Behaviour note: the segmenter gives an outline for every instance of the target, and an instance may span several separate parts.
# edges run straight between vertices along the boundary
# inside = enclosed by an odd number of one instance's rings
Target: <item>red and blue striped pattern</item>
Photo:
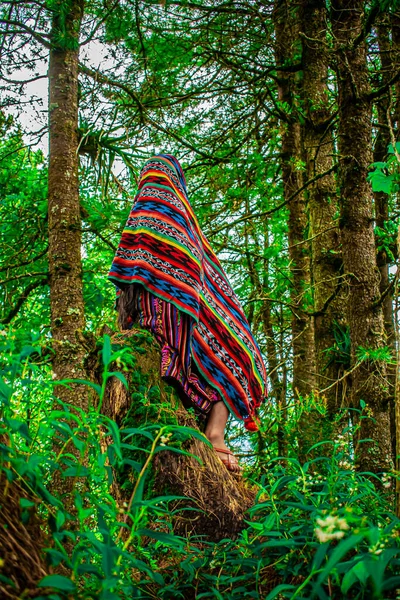
[[[120,288],[133,284],[139,284],[156,296],[172,304],[192,318],[194,322],[188,342],[189,351],[183,362],[193,361],[202,377],[219,392],[228,407],[237,418],[243,419],[248,430],[256,429],[256,410],[266,395],[266,371],[261,354],[239,301],[232,289],[219,261],[201,230],[186,193],[186,181],[178,161],[170,155],[156,155],[146,163],[141,173],[138,191],[108,277]]]

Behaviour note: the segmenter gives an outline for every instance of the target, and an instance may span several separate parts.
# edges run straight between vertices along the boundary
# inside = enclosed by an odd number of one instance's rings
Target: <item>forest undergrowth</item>
[[[316,443],[311,461],[302,464],[295,458],[272,458],[260,469],[258,463],[246,463],[243,476],[256,490],[256,501],[246,515],[246,525],[236,539],[224,539],[216,543],[199,536],[182,537],[174,533],[176,495],[152,495],[152,469],[155,457],[166,452],[185,453],[185,442],[190,436],[203,437],[197,429],[153,423],[123,429],[100,411],[109,378],[117,376],[125,385],[124,371],[135,370],[135,356],[125,348],[112,343],[107,335],[100,341],[98,354],[102,372],[101,383],[85,381],[93,396],[88,413],[70,405],[53,406],[54,383],[51,379],[46,357],[39,344],[24,345],[11,333],[2,337],[1,446],[2,513],[6,516],[0,535],[5,554],[1,558],[0,584],[4,598],[94,599],[251,598],[263,599],[284,598],[397,598],[400,585],[400,522],[392,510],[394,472],[379,477],[354,471],[349,431],[344,428],[336,440]],[[129,501],[119,505],[110,489],[118,473],[130,471]],[[54,492],[54,480],[61,474],[69,483],[69,500]],[[157,402],[155,390],[143,390],[143,398]]]

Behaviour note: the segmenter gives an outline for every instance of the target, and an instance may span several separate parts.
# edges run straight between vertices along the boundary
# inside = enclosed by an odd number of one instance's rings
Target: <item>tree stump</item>
[[[244,526],[244,514],[254,502],[256,490],[246,483],[240,474],[230,473],[222,463],[213,449],[199,439],[193,437],[184,445],[184,450],[199,458],[201,462],[192,457],[166,450],[157,454],[152,465],[153,471],[151,497],[166,494],[184,496],[184,500],[175,501],[174,508],[173,529],[179,535],[203,535],[210,541],[217,541],[224,538],[235,538]],[[120,427],[139,427],[144,424],[157,423],[164,424],[173,423],[201,431],[194,415],[184,407],[176,392],[161,379],[160,372],[161,351],[159,346],[148,332],[138,329],[111,335],[112,344],[130,348],[135,364],[134,368],[124,373],[129,384],[128,390],[121,381],[114,377],[109,380],[102,408],[103,414],[116,421]],[[121,486],[117,484],[113,491],[121,504],[128,499]],[[175,510],[184,507],[184,511]]]

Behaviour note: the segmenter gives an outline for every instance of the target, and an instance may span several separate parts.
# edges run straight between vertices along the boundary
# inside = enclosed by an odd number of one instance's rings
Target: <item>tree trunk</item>
[[[354,368],[352,375],[352,406],[358,410],[362,399],[365,403],[364,418],[356,420],[358,427],[355,450],[358,467],[362,470],[376,473],[391,470],[390,422],[387,397],[386,364],[378,356],[379,351],[384,345],[385,338],[383,312],[379,300],[379,271],[377,267],[373,226],[372,194],[367,179],[368,170],[372,160],[371,149],[371,103],[368,98],[369,88],[366,54],[366,45],[364,41],[353,47],[353,40],[361,34],[364,2],[360,0],[333,0],[332,5],[332,26],[337,45],[337,55],[339,122],[339,147],[340,159],[339,180],[341,196],[340,213],[344,269],[347,276],[349,289],[347,314],[351,338],[351,361]],[[357,367],[359,348],[367,349],[371,356]]]
[[[395,290],[396,326],[395,328],[397,337],[396,341],[397,351],[397,359],[395,397],[393,411],[395,413],[394,420],[394,435],[395,457],[396,455],[395,466],[396,470],[400,471],[400,349],[399,326],[398,312],[399,286],[397,285]],[[400,13],[396,12],[391,14],[392,42],[392,65],[398,64],[398,59],[400,48]],[[400,82],[398,81],[395,86],[394,109],[393,119],[394,135],[396,141],[400,140]],[[400,518],[400,478],[396,477],[396,493],[395,497],[396,503],[396,515]],[[400,255],[400,229],[398,229],[397,246],[397,254]],[[399,195],[396,202],[399,203]]]
[[[329,108],[328,71],[328,57],[326,36],[327,24],[327,12],[325,0],[303,0],[301,20],[303,29],[303,80],[302,91],[306,120],[303,130],[303,135],[307,180],[311,180],[324,173],[328,173],[317,180],[307,188],[310,219],[310,230],[312,257],[312,277],[315,315],[314,324],[316,363],[316,379],[317,389],[329,388],[325,393],[329,422],[335,417],[341,406],[342,400],[339,387],[330,385],[338,380],[341,365],[329,357],[327,350],[335,346],[334,323],[343,324],[343,300],[341,296],[342,270],[342,263],[338,225],[335,221],[337,213],[336,180],[333,171],[333,149],[331,116]]]
[[[400,11],[392,12],[391,18],[392,38],[392,65],[398,65],[400,48]],[[395,85],[395,90],[394,113],[393,120],[395,127],[395,137],[397,141],[400,139],[400,81],[397,81]]]
[[[245,513],[255,501],[255,491],[243,479],[241,475],[229,472],[219,459],[215,451],[199,439],[193,438],[184,443],[183,449],[201,460],[166,450],[156,455],[153,465],[153,474],[146,491],[146,497],[153,497],[165,494],[183,496],[184,500],[175,502],[173,522],[174,532],[186,536],[191,534],[202,535],[213,541],[236,537],[245,526]],[[113,344],[125,345],[130,347],[135,358],[135,369],[128,376],[129,390],[116,377],[110,380],[102,408],[103,414],[116,421],[121,428],[134,427],[157,423],[160,427],[169,426],[179,434],[179,427],[190,427],[199,431],[195,418],[184,408],[176,393],[161,380],[160,373],[161,354],[159,345],[153,340],[148,332],[138,329],[116,335],[112,339]],[[129,502],[128,481],[134,482],[134,475],[130,469],[115,477],[121,484],[114,485],[113,494],[119,503]]]
[[[301,404],[299,428],[302,434],[298,437],[299,453],[299,461],[304,462],[309,448],[313,442],[315,421],[308,410],[304,410],[304,399],[311,394],[315,386],[315,356],[313,320],[308,314],[312,307],[309,244],[306,240],[308,225],[306,195],[302,192],[294,196],[289,203],[289,218],[288,229],[289,255],[292,283],[291,289],[293,373],[292,381],[293,395]],[[298,9],[290,0],[276,0],[274,12],[274,22],[276,37],[276,62],[279,75],[278,90],[278,100],[288,108],[286,121],[281,124],[282,175],[285,200],[290,198],[303,186],[302,138],[302,130],[297,114],[296,96],[298,97],[294,75],[283,71],[279,72],[279,66],[299,62],[301,46],[299,37],[300,27]]]
[[[271,384],[271,389],[268,395],[275,399],[278,412],[277,421],[277,448],[278,456],[287,458],[287,438],[285,430],[287,419],[287,411],[286,390],[279,372],[279,360],[277,348],[276,336],[273,325],[272,310],[271,301],[265,300],[261,310],[261,316],[263,332],[266,340],[266,346],[268,365],[269,369],[268,374],[268,378]],[[268,290],[270,286],[269,265],[269,258],[264,258],[263,279],[261,292]],[[267,222],[264,227],[264,255],[266,255],[269,244],[269,234]]]
[[[78,71],[79,36],[84,0],[70,0],[66,2],[59,0],[53,7],[54,13],[51,31],[51,44],[49,70],[49,113],[50,117],[48,195],[50,296],[51,316],[51,328],[54,348],[53,369],[55,379],[85,378],[84,362],[85,352],[82,342],[85,323],[82,286],[81,243],[81,229],[78,176]],[[58,385],[56,394],[62,401],[73,402],[83,409],[87,408],[87,397],[82,385],[69,389]]]
[[[291,300],[292,308],[293,388],[294,396],[303,398],[312,392],[314,385],[315,359],[312,321],[307,313],[308,304],[307,299],[311,285],[310,276],[310,262],[308,245],[305,241],[307,225],[306,202],[304,193],[299,193],[289,203],[289,254],[292,278]],[[274,12],[274,22],[276,37],[276,62],[279,75],[278,94],[279,101],[291,109],[286,120],[281,126],[282,172],[285,200],[290,197],[301,188],[303,182],[301,170],[302,153],[301,128],[296,116],[294,75],[283,71],[279,72],[279,66],[297,62],[301,58],[295,54],[299,52],[299,24],[296,8],[287,0],[276,0]]]
[[[384,295],[382,304],[386,336],[386,345],[392,349],[394,359],[396,350],[393,311],[393,292],[388,290],[390,286],[389,269],[390,259],[385,248],[377,248],[377,262],[380,274],[380,293]],[[390,42],[390,23],[387,15],[382,15],[377,26],[378,41],[381,64],[381,83],[387,82],[395,73],[396,68],[395,41]],[[391,123],[390,114],[391,108],[390,96],[386,95],[377,102],[378,131],[375,143],[373,158],[375,162],[384,162],[388,155],[388,147],[392,140],[390,132]],[[391,423],[391,440],[393,461],[396,456],[396,431],[395,422],[394,393],[396,374],[393,366],[388,366],[388,375]],[[376,219],[376,224],[382,231],[389,220],[389,195],[383,192],[374,192]]]
[[[395,321],[396,351],[396,372],[395,391],[394,406],[395,438],[395,468],[398,473],[400,469],[400,345],[399,322],[398,316]],[[396,476],[395,483],[395,506],[396,516],[400,518],[400,478]],[[395,292],[395,314],[398,315],[399,304],[398,300],[399,296],[399,286],[397,281]],[[400,253],[400,227],[398,227],[397,244],[398,253]]]
[[[385,96],[379,100],[377,105],[378,121],[379,127],[375,143],[373,158],[375,162],[383,162],[387,159],[388,153],[388,147],[391,142],[390,128],[391,124],[388,120],[388,112],[391,109],[389,96]],[[391,56],[391,47],[389,31],[389,23],[387,18],[382,18],[377,26],[378,40],[381,64],[381,77],[382,83],[387,82],[395,73],[396,69],[395,56]],[[387,345],[394,347],[393,298],[393,293],[387,293],[382,304],[383,308],[387,341]],[[387,194],[383,192],[375,192],[374,196],[376,213],[376,223],[378,227],[382,229],[389,220],[389,198]],[[377,260],[380,273],[380,292],[383,294],[387,289],[389,285],[389,259],[385,249],[379,249],[377,256]]]

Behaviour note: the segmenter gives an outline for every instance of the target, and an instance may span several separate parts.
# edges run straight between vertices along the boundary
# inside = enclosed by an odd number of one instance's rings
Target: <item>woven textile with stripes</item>
[[[153,295],[171,304],[190,318],[191,326],[186,329],[188,338],[181,361],[184,371],[190,374],[190,367],[194,364],[197,372],[213,388],[217,391],[232,413],[239,419],[243,420],[248,430],[257,430],[256,410],[266,396],[266,373],[261,354],[238,299],[231,287],[220,263],[201,230],[188,199],[185,179],[179,163],[172,155],[153,156],[145,165],[140,175],[138,191],[108,276],[120,290],[129,285],[141,286]]]

